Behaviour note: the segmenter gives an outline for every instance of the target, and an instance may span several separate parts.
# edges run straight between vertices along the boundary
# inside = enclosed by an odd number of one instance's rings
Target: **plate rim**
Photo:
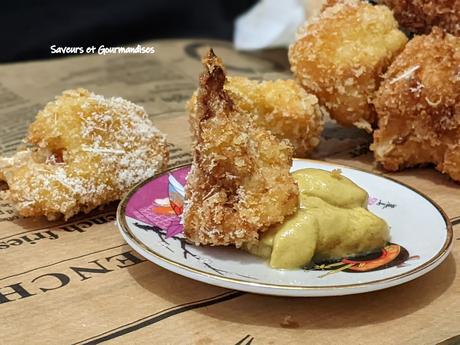
[[[194,268],[172,260],[157,253],[147,246],[132,233],[127,224],[125,210],[129,199],[141,188],[153,180],[170,173],[191,165],[191,163],[176,166],[156,174],[149,178],[140,182],[132,187],[119,203],[116,214],[118,228],[124,235],[141,248],[161,262],[162,260],[180,270],[184,270],[190,273],[204,276],[209,279],[247,286],[273,290],[309,291],[326,290],[350,290],[367,287],[373,287],[370,291],[382,289],[397,285],[397,281],[402,280],[401,284],[417,278],[427,273],[438,266],[450,252],[453,242],[453,228],[449,218],[440,205],[424,193],[411,186],[378,172],[373,172],[360,168],[353,167],[338,163],[302,158],[293,158],[293,161],[299,161],[310,162],[321,165],[339,167],[355,170],[383,178],[398,184],[414,192],[432,204],[441,215],[446,226],[447,235],[442,247],[433,257],[422,265],[418,266],[411,270],[394,276],[363,283],[340,285],[308,286],[306,285],[288,285],[254,282],[247,281],[231,277],[226,277]],[[378,286],[386,283],[391,284],[379,288]]]

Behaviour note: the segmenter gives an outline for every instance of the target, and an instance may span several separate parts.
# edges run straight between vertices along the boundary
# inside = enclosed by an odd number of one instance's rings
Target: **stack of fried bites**
[[[377,162],[387,170],[394,171],[422,164],[432,164],[455,180],[460,181],[460,104],[460,38],[452,35],[459,33],[460,1],[407,0],[403,1],[384,0],[379,2],[388,5],[372,5],[362,0],[328,0],[318,17],[311,20],[301,29],[298,38],[289,48],[289,58],[294,75],[307,91],[317,96],[320,104],[325,107],[333,119],[345,126],[353,125],[373,133],[374,142],[371,146]],[[429,33],[415,37],[409,41],[397,25],[416,33]]]
[[[227,76],[220,60],[210,51],[203,61],[205,69],[200,78],[199,87],[187,104],[193,135],[193,162],[186,189],[186,207],[184,211],[185,235],[196,244],[229,245],[241,246],[245,242],[257,241],[259,235],[273,225],[281,222],[298,209],[298,190],[289,173],[293,154],[302,157],[308,156],[319,143],[323,125],[323,115],[327,114],[341,125],[361,128],[373,134],[374,140],[370,148],[374,152],[376,160],[383,168],[392,171],[422,164],[435,164],[436,168],[460,182],[460,39],[435,26],[439,24],[453,33],[458,33],[456,25],[448,24],[459,14],[458,1],[454,1],[444,19],[431,20],[423,30],[418,26],[417,32],[431,32],[409,40],[400,27],[407,28],[406,22],[398,23],[397,19],[407,16],[408,5],[403,12],[393,1],[382,1],[396,10],[396,14],[384,4],[373,5],[363,0],[327,0],[318,16],[310,19],[299,31],[298,39],[289,47],[289,59],[295,80],[254,81],[238,76]],[[412,3],[414,8],[434,1],[406,0],[405,4]]]

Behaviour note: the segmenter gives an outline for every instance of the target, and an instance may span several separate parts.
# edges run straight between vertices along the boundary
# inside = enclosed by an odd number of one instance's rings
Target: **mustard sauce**
[[[303,267],[312,260],[320,260],[340,258],[370,252],[384,246],[389,239],[389,229],[385,221],[367,210],[368,193],[336,170],[331,172],[318,169],[301,169],[292,174],[299,186],[300,198],[300,209],[285,222],[272,228],[263,234],[257,244],[245,247],[250,253],[269,259],[270,266],[274,268],[293,269]]]

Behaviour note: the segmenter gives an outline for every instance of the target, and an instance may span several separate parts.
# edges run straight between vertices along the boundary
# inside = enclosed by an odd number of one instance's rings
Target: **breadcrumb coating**
[[[224,88],[238,111],[246,113],[253,118],[255,124],[269,130],[280,139],[287,139],[294,147],[294,156],[299,157],[306,157],[318,146],[324,125],[323,117],[316,96],[308,94],[295,80],[258,81],[236,76],[232,77],[227,76]],[[188,103],[187,108],[192,117],[197,112],[196,91]]]
[[[383,83],[378,91],[374,102],[379,118],[379,129],[374,132],[374,142],[371,147],[374,152],[375,158],[385,169],[393,171],[426,163],[434,163],[438,170],[449,175],[452,179],[460,181],[460,38],[446,33],[435,27],[430,35],[419,36],[410,41],[402,53],[398,56],[385,75]]]
[[[456,36],[460,36],[460,0],[381,0],[380,2],[391,8],[401,27],[414,33],[421,34],[428,34],[435,25]]]
[[[398,25],[391,12],[386,6],[373,6],[361,0],[341,0],[332,6],[326,7],[322,13],[305,24],[299,31],[298,38],[289,48],[289,59],[292,71],[299,82],[310,92],[317,96],[321,104],[325,106],[333,118],[342,125],[349,126],[353,125],[372,132],[372,126],[376,121],[376,115],[370,100],[379,86],[381,77],[394,58],[404,48],[408,38],[398,29]]]
[[[231,245],[241,246],[245,242],[254,242],[258,240],[259,232],[265,231],[270,225],[282,222],[286,216],[293,214],[298,208],[298,187],[289,172],[292,162],[293,149],[286,140],[281,141],[264,128],[254,125],[252,118],[236,108],[228,92],[224,88],[226,77],[221,61],[211,50],[203,60],[205,70],[200,77],[197,99],[197,112],[191,115],[190,120],[194,142],[192,151],[193,155],[192,169],[187,179],[186,190],[186,202],[183,216],[185,235],[196,244]]]
[[[121,198],[133,185],[165,168],[168,160],[168,151],[165,137],[152,124],[143,108],[121,98],[105,98],[82,89],[65,91],[36,115],[36,120],[30,125],[26,142],[30,147],[10,158],[0,158],[0,179],[5,180],[9,189],[1,193],[2,197],[13,204],[21,216],[45,216],[50,220],[62,215],[67,219],[81,211],[87,212],[101,205]]]

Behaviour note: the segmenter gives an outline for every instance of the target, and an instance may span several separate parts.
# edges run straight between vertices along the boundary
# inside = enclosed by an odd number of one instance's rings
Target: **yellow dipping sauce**
[[[339,258],[370,252],[384,246],[389,239],[389,231],[386,222],[367,210],[368,193],[337,171],[330,172],[318,169],[301,169],[292,174],[299,186],[300,198],[300,210],[285,222],[262,234],[260,241],[256,245],[246,246],[247,250],[253,254],[269,259],[270,265],[275,268],[295,269],[307,265],[312,259],[321,260]]]

